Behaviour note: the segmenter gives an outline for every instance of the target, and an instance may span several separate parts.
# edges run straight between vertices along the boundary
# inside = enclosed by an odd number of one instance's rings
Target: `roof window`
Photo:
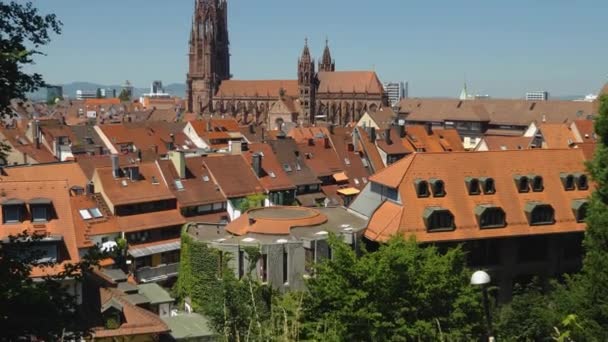
[[[479,180],[482,187],[483,193],[487,195],[496,193],[495,183],[494,179],[489,177],[481,177]]]
[[[588,190],[589,187],[588,176],[582,173],[577,173],[575,174],[574,174],[576,185],[579,191],[580,190]]]
[[[6,224],[15,223],[19,223],[23,221],[25,212],[25,202],[19,199],[8,199],[2,202],[2,207],[3,223]]]
[[[503,209],[494,205],[478,205],[475,209],[475,214],[480,228],[485,229],[498,228],[502,228],[506,226],[506,215]]]
[[[445,188],[445,184],[442,180],[433,178],[429,180],[431,186],[432,194],[433,192],[433,197],[444,197],[446,194]]]
[[[554,209],[550,204],[546,204],[541,202],[528,202],[525,207],[525,212],[528,219],[529,224],[533,226],[540,225],[551,225],[555,223],[554,213]]]
[[[530,181],[528,177],[523,175],[516,175],[514,178],[515,184],[519,193],[525,193],[529,192],[530,185]]]
[[[588,206],[588,200],[586,199],[579,199],[577,200],[573,200],[572,203],[572,210],[576,220],[576,222],[581,223],[585,222]]]
[[[575,178],[573,174],[564,173],[560,173],[560,178],[564,187],[564,190],[568,191],[572,191],[575,190]]]
[[[414,182],[415,187],[418,198],[425,198],[430,196],[429,191],[428,182],[424,180],[420,179],[416,179]]]
[[[480,186],[479,181],[477,178],[469,177],[465,177],[465,182],[467,189],[469,195],[479,195],[480,193]]]
[[[423,217],[428,232],[453,231],[455,228],[454,217],[450,211],[446,209],[439,207],[429,207],[424,210]]]
[[[539,175],[530,175],[527,177],[531,180],[532,184],[532,188],[533,192],[541,192],[544,190],[544,186],[543,177]]]

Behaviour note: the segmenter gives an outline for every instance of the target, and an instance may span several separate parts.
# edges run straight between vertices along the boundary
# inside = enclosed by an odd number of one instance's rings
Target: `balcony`
[[[169,264],[165,264],[154,267],[142,267],[135,271],[136,278],[142,283],[145,283],[161,281],[177,276],[178,273],[179,263],[173,263]]]

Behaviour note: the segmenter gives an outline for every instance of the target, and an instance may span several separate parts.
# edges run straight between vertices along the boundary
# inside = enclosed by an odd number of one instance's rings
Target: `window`
[[[575,190],[575,180],[574,175],[565,173],[561,173],[560,176],[562,183],[564,187],[564,190],[568,191],[572,191]]]
[[[584,174],[580,173],[576,173],[578,174],[575,174],[576,185],[579,191],[580,190],[587,190],[589,187],[588,181],[588,177]]]
[[[37,206],[32,206],[31,210],[32,214],[32,221],[35,222],[44,222],[48,221],[48,207],[43,205],[35,205]]]
[[[528,202],[525,207],[525,212],[528,219],[530,225],[550,225],[555,223],[554,214],[554,210],[551,205],[538,202]]]
[[[479,195],[480,193],[480,186],[479,181],[477,178],[469,177],[465,177],[465,182],[469,195]]]
[[[423,216],[427,229],[427,231],[431,232],[442,231],[450,231],[454,230],[455,226],[454,221],[454,217],[449,210],[438,207],[429,207],[425,209]]]
[[[287,250],[284,250],[283,253],[283,283],[286,284],[289,282],[288,273],[288,254]]]
[[[444,197],[446,194],[444,181],[437,179],[430,179],[431,189],[432,189],[433,197]]]
[[[502,208],[491,205],[478,205],[475,210],[475,213],[478,221],[479,227],[483,229],[488,228],[500,228],[505,227],[506,223],[506,216],[504,211]]]
[[[530,188],[529,182],[529,178],[526,176],[516,175],[514,178],[515,183],[517,187],[519,193],[525,193],[529,192],[529,186]]]
[[[3,212],[3,223],[7,224],[8,223],[18,223],[22,221],[23,205],[13,205],[3,204],[2,208]]]
[[[314,271],[314,266],[316,259],[316,254],[315,256],[316,248],[316,241],[312,240],[314,241],[311,241],[311,248],[305,248],[305,270],[308,274],[312,275]]]
[[[240,280],[244,275],[244,271],[245,267],[244,263],[245,259],[244,256],[244,252],[243,250],[239,250],[238,253],[238,275]]]
[[[485,177],[481,177],[480,180],[482,187],[483,193],[487,195],[490,194],[494,194],[496,191],[494,178]]]
[[[422,198],[429,197],[429,193],[428,182],[424,180],[420,179],[416,179],[414,183],[418,198]]]
[[[528,178],[532,180],[532,190],[535,192],[542,192],[544,189],[544,184],[542,176],[536,175],[532,175]]]
[[[585,199],[581,199],[579,200],[574,200],[572,203],[572,210],[577,222],[580,223],[585,222],[586,216],[587,215],[588,201]]]
[[[266,254],[262,254],[259,262],[260,264],[259,271],[259,275],[260,279],[263,283],[267,282],[268,278],[268,255]]]

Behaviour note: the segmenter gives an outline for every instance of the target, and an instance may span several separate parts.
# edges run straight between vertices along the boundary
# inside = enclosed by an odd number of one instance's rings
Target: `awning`
[[[333,175],[334,180],[337,182],[343,182],[348,181],[348,178],[344,171]]]
[[[167,243],[161,243],[157,245],[147,246],[138,248],[137,246],[129,247],[128,254],[136,258],[143,257],[156,254],[178,250],[180,249],[180,241],[174,241]]]
[[[360,193],[360,190],[350,187],[352,188],[349,188],[339,189],[337,192],[342,195],[349,196],[356,195]]]
[[[50,205],[52,202],[52,200],[47,198],[33,198],[28,201],[28,204],[33,205]]]
[[[0,204],[5,205],[24,205],[25,203],[23,200],[14,198],[13,198],[5,200]]]

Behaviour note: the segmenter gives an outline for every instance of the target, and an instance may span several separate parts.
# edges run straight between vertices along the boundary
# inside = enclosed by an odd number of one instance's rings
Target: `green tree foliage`
[[[25,99],[26,93],[34,91],[45,84],[40,74],[26,72],[23,68],[34,63],[33,56],[42,54],[39,49],[50,42],[50,35],[54,33],[59,34],[61,30],[61,23],[54,14],[41,15],[35,7],[29,2],[23,4],[16,1],[6,2],[2,1],[0,5],[0,117],[11,115],[10,104],[11,99]],[[5,161],[10,148],[0,141],[0,159]]]
[[[128,102],[131,100],[131,96],[132,96],[130,92],[126,89],[122,89],[118,97],[119,97],[120,101],[124,102]]]
[[[342,341],[435,340],[474,340],[483,334],[483,317],[479,291],[469,285],[470,272],[465,266],[465,254],[458,248],[442,254],[434,247],[421,247],[414,241],[407,241],[402,238],[394,238],[374,253],[365,253],[360,257],[348,246],[332,237],[331,244],[333,258],[317,266],[315,270],[315,277],[311,278],[308,285],[309,295],[304,302],[304,324],[306,337],[318,339],[317,332],[331,335]]]
[[[93,254],[80,263],[64,265],[63,271],[34,281],[30,276],[34,267],[52,268],[58,266],[52,262],[39,262],[45,255],[34,248],[41,238],[24,233],[10,238],[9,244],[0,244],[0,341],[14,341],[36,337],[41,340],[50,341],[58,341],[62,336],[69,337],[81,336],[86,333],[82,326],[75,297],[69,293],[64,286],[67,279],[79,281],[82,274],[92,266],[100,257]]]
[[[260,194],[256,194],[250,195],[241,200],[238,206],[239,210],[244,213],[246,211],[250,209],[262,207],[264,206],[264,201],[265,201],[267,197],[265,194],[261,193]]]

